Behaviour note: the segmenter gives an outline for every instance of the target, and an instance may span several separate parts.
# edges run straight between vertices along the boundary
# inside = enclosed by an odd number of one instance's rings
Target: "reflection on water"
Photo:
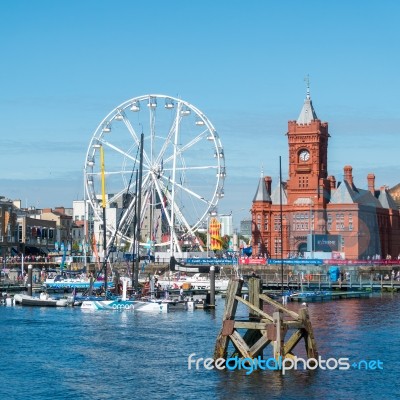
[[[192,352],[199,357],[212,357],[215,341],[222,324],[223,304],[220,299],[216,311],[175,312],[157,315],[122,311],[83,312],[79,309],[67,309],[8,307],[0,307],[0,352],[8,362],[2,364],[0,378],[0,398],[18,399],[26,397],[26,383],[30,382],[29,399],[64,399],[70,397],[77,399],[143,398],[160,399],[235,399],[282,398],[287,399],[356,398],[394,398],[398,387],[395,377],[400,371],[396,350],[400,343],[400,295],[383,294],[367,299],[342,300],[309,304],[309,311],[319,352],[323,358],[347,357],[351,360],[380,359],[384,364],[384,369],[379,371],[352,370],[346,371],[288,371],[286,375],[273,371],[255,371],[248,376],[244,371],[188,370],[187,359]],[[296,311],[302,306],[291,302],[288,307]],[[239,306],[238,314],[246,317],[246,309]],[[271,345],[264,351],[267,358],[272,354]],[[301,341],[296,348],[305,349]]]

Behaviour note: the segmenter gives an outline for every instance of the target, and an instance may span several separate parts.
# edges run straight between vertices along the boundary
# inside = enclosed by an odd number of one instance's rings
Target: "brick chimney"
[[[350,186],[353,186],[353,180],[352,171],[352,167],[348,165],[344,167],[344,180],[347,181]]]
[[[367,177],[368,185],[368,189],[374,196],[375,194],[375,175],[373,173],[369,173]]]
[[[336,188],[336,178],[333,176],[329,176],[328,179],[330,184],[330,188],[331,190]]]
[[[270,176],[265,176],[264,179],[265,184],[268,194],[271,195],[272,179]]]

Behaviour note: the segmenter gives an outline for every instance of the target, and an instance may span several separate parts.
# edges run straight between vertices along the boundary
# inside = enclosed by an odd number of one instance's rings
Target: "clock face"
[[[310,158],[310,153],[306,150],[302,150],[299,155],[300,160],[303,161],[308,161]]]

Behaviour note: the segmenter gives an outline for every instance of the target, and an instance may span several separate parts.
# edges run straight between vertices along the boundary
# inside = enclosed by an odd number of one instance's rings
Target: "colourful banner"
[[[267,259],[265,258],[256,258],[244,257],[240,257],[239,260],[239,264],[242,265],[266,265],[267,263]]]

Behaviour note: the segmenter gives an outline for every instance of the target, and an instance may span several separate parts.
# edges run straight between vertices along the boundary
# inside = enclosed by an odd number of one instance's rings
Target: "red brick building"
[[[344,178],[342,182],[337,182],[334,176],[328,176],[328,143],[329,139],[328,124],[318,119],[307,89],[307,96],[298,119],[288,122],[289,178],[280,185],[278,181],[273,190],[273,181],[267,176],[261,178],[252,205],[252,229],[253,255],[266,255],[271,258],[290,257],[306,253],[311,258],[320,252],[329,253],[349,259],[386,258],[397,258],[400,253],[400,218],[398,208],[386,187],[375,188],[375,176],[371,173],[366,178],[367,189],[358,188],[353,180],[352,167],[348,165],[344,167]],[[281,237],[283,244],[281,248]]]

